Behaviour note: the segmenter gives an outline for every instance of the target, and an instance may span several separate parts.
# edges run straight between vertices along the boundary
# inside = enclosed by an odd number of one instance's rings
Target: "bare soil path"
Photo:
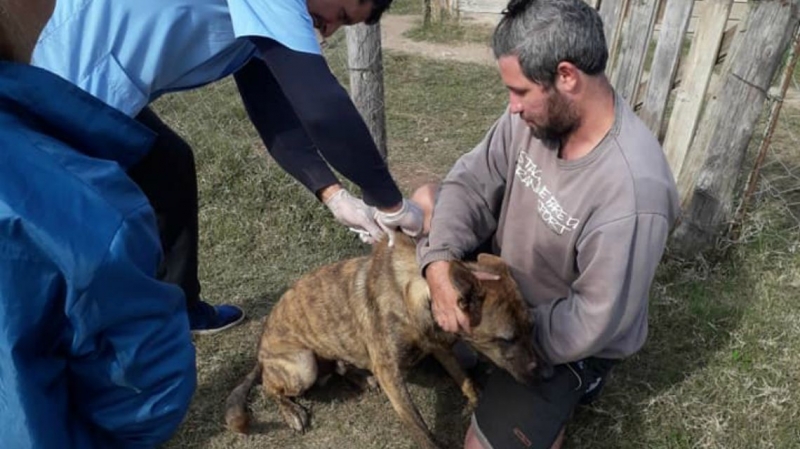
[[[430,58],[462,62],[494,65],[494,59],[489,46],[474,43],[450,44],[443,44],[415,41],[402,35],[408,30],[412,28],[420,17],[413,15],[399,15],[387,14],[381,21],[382,41],[383,47],[389,50],[422,55]]]

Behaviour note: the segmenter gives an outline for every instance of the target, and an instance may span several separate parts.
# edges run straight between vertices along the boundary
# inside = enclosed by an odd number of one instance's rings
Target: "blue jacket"
[[[0,61],[0,421],[0,447],[13,449],[32,448],[151,448],[167,440],[184,418],[196,384],[195,358],[181,289],[154,279],[161,254],[155,218],[146,198],[123,171],[150,149],[154,136],[140,125],[58,77],[33,67]]]

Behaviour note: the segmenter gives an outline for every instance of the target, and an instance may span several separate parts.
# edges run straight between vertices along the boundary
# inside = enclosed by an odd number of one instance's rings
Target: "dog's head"
[[[499,367],[507,371],[520,383],[532,383],[539,377],[547,378],[551,375],[552,369],[534,343],[534,323],[518,287],[504,261],[499,257],[488,254],[480,254],[476,262],[469,263],[451,262],[450,275],[453,285],[460,294],[458,306],[470,317],[471,332],[462,336],[473,348],[488,358]]]

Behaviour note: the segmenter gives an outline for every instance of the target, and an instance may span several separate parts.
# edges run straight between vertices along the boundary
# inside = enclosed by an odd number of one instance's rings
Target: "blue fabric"
[[[161,253],[154,213],[143,195],[123,170],[138,161],[153,143],[153,134],[134,121],[52,74],[29,66],[0,62],[0,283],[0,417],[0,447],[13,449],[40,448],[152,448],[168,439],[184,417],[196,385],[195,354],[191,340],[183,295],[180,288],[154,280]]]
[[[228,0],[230,15],[236,37],[258,37],[271,39],[294,51],[313,54],[322,54],[313,26],[313,22],[307,8],[305,0]]]
[[[45,27],[34,50],[33,64],[50,70],[130,116],[135,116],[148,104],[165,93],[198,87],[230,75],[240,68],[256,54],[256,49],[248,37],[267,37],[298,51],[320,54],[310,15],[303,0],[58,0],[52,17]]]

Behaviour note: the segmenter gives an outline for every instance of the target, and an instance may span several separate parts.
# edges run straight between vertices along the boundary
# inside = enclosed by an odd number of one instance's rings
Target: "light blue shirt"
[[[135,116],[147,105],[165,93],[198,87],[225,77],[239,69],[257,53],[256,46],[246,37],[262,37],[272,39],[295,51],[316,54],[322,53],[304,0],[58,0],[52,17],[45,27],[34,50],[32,63],[59,75],[129,116]]]

